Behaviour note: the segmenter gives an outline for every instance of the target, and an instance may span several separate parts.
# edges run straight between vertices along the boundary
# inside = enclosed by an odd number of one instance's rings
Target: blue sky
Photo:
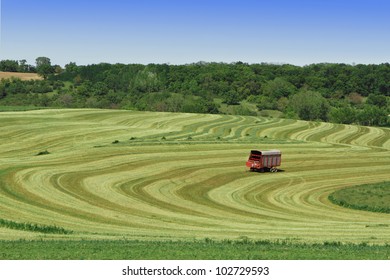
[[[28,63],[35,64],[35,57],[48,56],[54,64],[64,65],[72,61],[82,65],[104,62],[115,63],[159,63],[182,64],[203,61],[211,62],[286,63],[301,65],[324,62],[376,64],[390,62],[390,20],[388,16],[390,9],[390,1],[384,0],[250,0],[1,0],[1,26],[0,59],[27,59]]]

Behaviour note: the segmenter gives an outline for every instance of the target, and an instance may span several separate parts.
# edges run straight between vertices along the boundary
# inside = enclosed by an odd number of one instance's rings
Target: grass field
[[[227,240],[263,240],[276,241],[285,240],[291,243],[320,244],[327,242],[382,245],[390,243],[390,214],[355,210],[333,204],[327,197],[333,192],[350,186],[387,181],[390,175],[390,129],[271,118],[214,115],[159,113],[104,110],[58,110],[53,109],[21,112],[0,112],[0,218],[12,227],[0,226],[0,240],[52,240],[115,240],[122,239],[150,241],[179,240],[186,242],[196,239]],[[250,149],[281,149],[282,155],[281,173],[254,173],[246,171],[245,164]],[[44,228],[57,228],[65,230],[68,234],[30,230],[29,226],[22,228],[24,224]]]
[[[40,80],[43,78],[38,75],[39,74],[33,73],[28,73],[10,72],[4,72],[0,71],[0,79],[18,78],[22,80]]]
[[[331,243],[325,242],[321,244],[293,244],[283,241],[272,242],[240,240],[232,241],[228,240],[216,241],[206,239],[193,241],[152,241],[130,240],[75,240],[71,241],[57,240],[38,240],[28,241],[24,240],[10,241],[0,241],[0,259],[57,260],[84,260],[88,259],[97,260],[216,260],[334,260],[390,260],[390,245],[342,244],[335,242]]]
[[[333,193],[329,196],[330,200],[336,204],[346,207],[354,209],[376,212],[390,213],[390,181],[388,182],[383,182],[375,184],[369,184],[351,187],[349,188],[341,189]],[[381,225],[384,226],[390,226],[388,225]]]
[[[23,111],[29,111],[34,110],[47,109],[47,108],[32,106],[6,106],[0,105],[0,112],[6,112]]]

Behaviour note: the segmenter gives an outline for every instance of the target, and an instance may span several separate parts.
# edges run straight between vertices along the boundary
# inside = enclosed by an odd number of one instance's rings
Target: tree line
[[[9,71],[13,69],[20,72],[30,71],[40,74],[44,79],[40,81],[21,81],[16,79],[2,80],[0,84],[0,104],[21,104],[41,106],[113,108],[159,111],[209,113],[225,113],[224,108],[231,107],[238,114],[254,115],[271,110],[281,112],[284,117],[328,121],[339,123],[384,126],[389,126],[390,100],[390,63],[376,65],[323,63],[300,66],[280,64],[215,63],[201,62],[183,65],[155,64],[112,64],[104,63],[88,65],[77,65],[73,62],[69,63],[63,68],[57,65],[51,65],[50,58],[38,57],[35,66],[26,66],[26,61],[0,61],[0,71]],[[254,107],[246,104],[254,104]]]

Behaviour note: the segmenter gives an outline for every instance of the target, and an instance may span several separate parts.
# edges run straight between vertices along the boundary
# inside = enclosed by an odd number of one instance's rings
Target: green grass
[[[21,223],[8,220],[0,219],[0,227],[25,231],[39,232],[47,234],[71,234],[72,232],[61,227],[49,225],[43,225],[27,223]]]
[[[38,107],[30,105],[31,106],[8,106],[0,105],[0,112],[4,112],[21,111],[28,111],[32,110],[47,109],[43,107]]]
[[[225,240],[217,242],[207,238],[200,241],[149,241],[127,240],[100,241],[92,240],[75,241],[55,240],[43,240],[28,241],[24,240],[12,241],[0,241],[0,259],[7,260],[21,260],[26,259],[43,260],[47,259],[54,260],[81,260],[88,259],[111,260],[235,260],[346,260],[390,260],[390,246],[386,245],[346,244],[336,242],[317,244],[293,244],[286,241],[279,241],[275,242],[242,240],[236,241]]]
[[[390,213],[390,182],[381,182],[383,183],[371,184],[366,184],[343,189],[336,191],[329,196],[329,200],[334,203],[341,206],[354,209],[361,210],[376,212],[386,213]]]

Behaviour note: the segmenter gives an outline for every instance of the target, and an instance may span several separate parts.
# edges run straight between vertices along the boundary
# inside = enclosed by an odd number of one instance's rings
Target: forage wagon
[[[252,171],[259,171],[263,172],[264,171],[277,172],[278,170],[276,167],[281,165],[281,151],[279,150],[271,150],[265,151],[255,150],[251,150],[249,157],[246,163],[246,166]]]

